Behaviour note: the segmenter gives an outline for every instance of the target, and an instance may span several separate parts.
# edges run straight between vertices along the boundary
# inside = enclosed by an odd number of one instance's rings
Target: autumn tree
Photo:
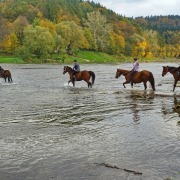
[[[143,35],[147,42],[146,52],[145,57],[149,58],[156,57],[154,56],[158,57],[159,55],[160,48],[158,40],[158,33],[156,31],[150,30],[145,30],[144,33],[144,35]]]
[[[20,44],[24,43],[23,42],[24,36],[24,30],[29,24],[29,23],[26,17],[22,16],[20,16],[13,22],[12,26],[13,24],[13,30],[16,35],[18,39]]]
[[[106,51],[110,54],[119,54],[117,55],[122,54],[124,53],[125,44],[124,37],[117,34],[113,32],[111,32],[108,37],[109,37],[108,43],[108,47],[107,45],[108,51]]]
[[[1,28],[0,33],[0,51],[3,52],[8,52],[10,51],[11,41],[10,43],[10,38],[12,31],[12,25],[9,21],[2,18],[0,18],[1,23],[0,24],[0,30]]]

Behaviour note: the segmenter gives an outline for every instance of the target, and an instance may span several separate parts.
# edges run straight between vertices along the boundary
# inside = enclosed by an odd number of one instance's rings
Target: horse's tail
[[[90,76],[92,79],[92,86],[94,84],[95,80],[95,73],[93,71],[89,71],[90,75]]]
[[[152,87],[153,91],[155,91],[155,82],[154,77],[151,71],[150,73],[150,77],[149,81]]]

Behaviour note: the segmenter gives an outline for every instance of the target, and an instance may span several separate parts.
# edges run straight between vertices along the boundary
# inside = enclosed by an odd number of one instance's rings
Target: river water
[[[93,70],[97,76],[93,88],[87,88],[87,84],[83,81],[77,82],[75,88],[67,84],[69,78],[68,74],[63,75],[63,65],[17,65],[5,64],[1,65],[4,69],[8,69],[12,72],[13,78],[13,83],[5,83],[3,79],[0,80],[0,180],[59,180],[127,180],[158,180],[169,178],[180,179],[180,128],[179,124],[180,116],[180,109],[175,109],[176,105],[175,100],[180,101],[180,87],[176,87],[175,92],[172,91],[173,77],[170,73],[163,77],[161,75],[163,65],[170,65],[177,66],[177,64],[169,63],[141,63],[140,70],[146,69],[153,72],[155,78],[156,90],[154,93],[148,83],[147,91],[144,91],[143,84],[136,84],[133,89],[128,84],[124,90],[123,86],[124,78],[115,79],[116,68],[131,69],[132,63],[126,63],[124,64],[113,65],[101,64],[81,65],[81,69]],[[133,174],[122,169],[131,170],[137,172],[141,172],[143,175]],[[120,169],[108,167],[107,165],[119,167]]]

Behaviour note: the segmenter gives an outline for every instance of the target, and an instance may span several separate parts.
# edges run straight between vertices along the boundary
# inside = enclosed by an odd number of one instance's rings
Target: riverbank
[[[106,53],[90,51],[79,51],[75,53],[77,54],[72,55],[62,54],[61,55],[53,54],[51,57],[44,60],[40,59],[32,58],[28,60],[24,60],[20,57],[15,56],[11,54],[0,54],[0,63],[4,63],[21,64],[36,64],[49,63],[68,64],[72,64],[73,60],[76,59],[79,63],[83,64],[96,63],[121,63],[132,62],[133,57],[118,56],[106,54]],[[139,58],[139,61],[142,62],[179,62],[180,60],[180,59],[174,58],[168,58],[170,57],[164,58],[159,58],[155,57],[157,58]]]

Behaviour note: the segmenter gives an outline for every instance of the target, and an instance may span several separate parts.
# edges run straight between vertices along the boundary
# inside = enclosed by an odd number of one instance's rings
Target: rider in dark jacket
[[[74,60],[74,64],[73,68],[74,72],[73,75],[73,79],[76,80],[75,74],[79,72],[80,72],[80,66],[77,61],[78,60]]]

